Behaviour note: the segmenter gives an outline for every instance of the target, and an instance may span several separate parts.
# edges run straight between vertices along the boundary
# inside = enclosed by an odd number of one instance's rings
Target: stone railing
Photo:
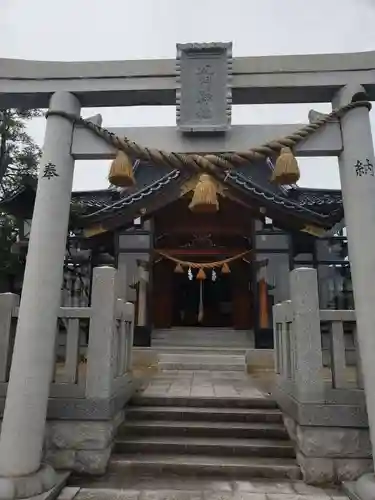
[[[307,268],[294,269],[290,274],[290,287],[291,299],[273,307],[274,327],[275,382],[273,393],[283,412],[285,423],[297,449],[297,458],[301,466],[305,480],[312,483],[333,482],[355,478],[372,467],[369,435],[359,353],[357,349],[355,311],[349,310],[320,310],[319,305],[317,273],[315,269]]]
[[[317,339],[321,341],[321,345],[315,345],[315,352],[306,353],[308,338],[302,332],[298,333],[293,323],[294,313],[292,300],[288,300],[274,306],[275,372],[284,383],[288,384],[291,391],[297,394],[298,390],[305,399],[311,390],[311,375],[312,371],[318,375],[318,380],[314,379],[312,394],[316,396],[315,387],[325,385],[320,390],[326,391],[328,387],[339,389],[342,388],[363,389],[360,359],[356,347],[356,334],[355,311],[349,310],[318,310],[320,324]],[[354,344],[354,355],[355,361],[353,362],[352,350],[348,348],[348,344]],[[308,355],[306,362],[302,363],[301,359]]]
[[[58,469],[66,469],[93,474],[100,474],[104,472],[109,459],[116,430],[124,419],[124,406],[135,390],[135,386],[131,371],[134,321],[134,305],[116,298],[116,280],[117,270],[110,267],[94,268],[90,307],[60,307],[58,312],[57,327],[56,359],[48,406],[46,430],[45,459]],[[18,315],[19,297],[13,294],[0,294],[0,412],[3,412],[10,371],[10,367]]]
[[[328,368],[329,380],[332,388],[337,389],[349,388],[356,389],[363,389],[363,380],[362,376],[361,363],[357,346],[357,337],[355,311],[351,310],[319,310],[320,316],[322,339],[323,361],[324,366]],[[328,354],[327,360],[324,359],[325,344],[326,342]],[[327,369],[323,376],[327,377]]]
[[[60,307],[58,314],[56,364],[50,393],[51,397],[109,397],[117,393],[121,387],[128,379],[131,367],[131,356],[133,340],[134,316],[134,305],[115,298],[115,292],[112,288],[116,271],[115,269],[103,267],[94,269],[91,307]],[[18,314],[19,297],[12,293],[0,294],[0,397],[5,395],[8,380]]]

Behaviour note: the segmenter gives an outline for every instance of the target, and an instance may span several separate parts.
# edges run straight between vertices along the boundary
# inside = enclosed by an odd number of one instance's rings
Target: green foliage
[[[21,270],[22,264],[21,260],[17,254],[13,252],[12,246],[17,242],[18,233],[19,233],[15,220],[9,216],[2,216],[0,219],[0,274],[10,272],[16,270]]]
[[[29,120],[42,115],[40,110],[22,110],[10,109],[8,110],[0,110],[0,197],[6,197],[24,183],[26,178],[36,178],[38,165],[41,155],[41,151],[27,132],[27,125]],[[24,266],[24,259],[22,252],[14,253],[15,244],[18,238],[19,230],[17,221],[7,214],[0,213],[0,285],[1,291],[15,291],[15,283],[22,277]]]
[[[30,119],[43,115],[40,110],[22,110],[10,109],[8,110],[0,110],[0,190],[2,195],[15,190],[26,176],[36,177],[37,173],[37,168],[41,155],[41,150],[27,132],[27,124]]]

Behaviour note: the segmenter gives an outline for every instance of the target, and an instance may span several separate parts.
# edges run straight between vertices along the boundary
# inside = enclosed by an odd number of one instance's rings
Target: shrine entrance
[[[231,328],[233,325],[232,280],[230,275],[218,273],[214,270],[210,273],[207,273],[206,280],[199,280],[195,279],[193,273],[187,274],[176,274],[173,283],[173,315],[172,322],[173,326],[200,327],[227,327]]]
[[[236,218],[237,205],[229,200],[222,200],[220,211],[212,214],[193,214],[189,211],[187,200],[182,199],[159,211],[154,218],[154,229],[155,233],[151,299],[153,327],[159,329],[178,327],[221,328],[249,330],[254,328],[253,271],[251,258],[253,222],[251,218]]]

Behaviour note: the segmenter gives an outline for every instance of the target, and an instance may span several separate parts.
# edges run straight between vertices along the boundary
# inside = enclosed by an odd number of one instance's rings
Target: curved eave
[[[309,208],[302,206],[297,202],[286,196],[282,196],[274,193],[241,174],[235,173],[228,173],[227,180],[228,184],[236,185],[240,186],[241,190],[246,193],[261,206],[274,213],[278,211],[289,218],[298,220],[301,223],[308,223],[317,225],[323,228],[328,229],[334,225],[337,221],[337,217],[342,218],[342,209],[341,207],[331,212],[331,214],[323,214]]]
[[[126,224],[133,221],[139,215],[142,208],[145,212],[145,216],[149,216],[161,208],[176,200],[180,194],[180,187],[184,180],[178,171],[173,171],[150,186],[128,196],[110,206],[87,215],[81,218],[82,227],[91,227],[99,224],[106,230],[113,229],[117,226]],[[238,193],[243,203],[256,202],[257,207],[266,207],[272,217],[283,221],[283,225],[293,229],[300,229],[308,225],[316,226],[322,229],[327,230],[342,219],[343,212],[341,207],[332,211],[330,215],[322,214],[301,206],[296,202],[266,191],[248,180],[242,178],[236,174],[227,179],[227,185],[237,184],[237,191],[233,190],[235,200]],[[238,187],[242,188],[239,194]]]
[[[298,188],[286,190],[278,186],[269,184],[268,175],[259,177],[258,183],[250,171],[242,172],[237,171],[228,173],[226,180],[227,187],[232,188],[233,199],[241,199],[244,203],[266,208],[268,216],[278,219],[288,226],[293,229],[309,224],[328,230],[343,219],[344,214],[340,195],[338,191],[320,189],[302,189]],[[181,194],[181,186],[188,178],[189,174],[177,170],[156,172],[152,169],[147,174],[147,167],[137,172],[137,185],[143,187],[123,193],[107,189],[103,190],[73,192],[72,201],[75,206],[80,206],[82,210],[81,215],[75,214],[75,222],[78,227],[90,227],[97,224],[101,224],[108,230],[132,221],[143,211],[149,216],[154,212],[178,198]],[[21,187],[6,199],[0,202],[0,210],[24,219],[31,218],[35,199],[35,187],[29,184]],[[150,172],[154,175],[148,178]]]
[[[125,225],[131,222],[142,213],[146,218],[164,206],[172,202],[181,195],[181,187],[188,177],[177,170],[173,170],[166,175],[146,187],[123,198],[111,206],[86,215],[81,218],[82,227],[88,227],[99,224],[106,230],[111,230],[121,225]]]

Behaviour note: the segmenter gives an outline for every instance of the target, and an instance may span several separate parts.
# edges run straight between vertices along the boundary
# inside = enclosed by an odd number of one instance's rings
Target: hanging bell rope
[[[213,213],[218,211],[219,207],[217,196],[217,188],[215,183],[211,176],[207,174],[202,174],[199,179],[196,186],[194,191],[192,200],[189,207],[192,212],[199,213]]]
[[[181,264],[181,267],[185,267],[202,270],[207,269],[222,268],[226,265],[228,270],[223,272],[230,272],[229,263],[242,258],[252,252],[252,250],[247,250],[229,258],[218,261],[216,261],[205,263],[199,263],[181,260],[177,258],[172,256],[166,252],[159,250],[155,250],[158,254],[164,258],[168,259],[177,264]]]
[[[113,161],[111,165],[110,170],[108,177],[109,182],[113,185],[120,187],[130,187],[134,185],[135,181],[133,173],[133,168],[132,163],[127,155],[123,151],[119,150],[117,156]]]
[[[292,151],[289,147],[282,148],[278,157],[276,161],[274,170],[271,179],[271,181],[281,185],[291,185],[296,183],[300,178],[300,172],[297,160],[294,155]]]

